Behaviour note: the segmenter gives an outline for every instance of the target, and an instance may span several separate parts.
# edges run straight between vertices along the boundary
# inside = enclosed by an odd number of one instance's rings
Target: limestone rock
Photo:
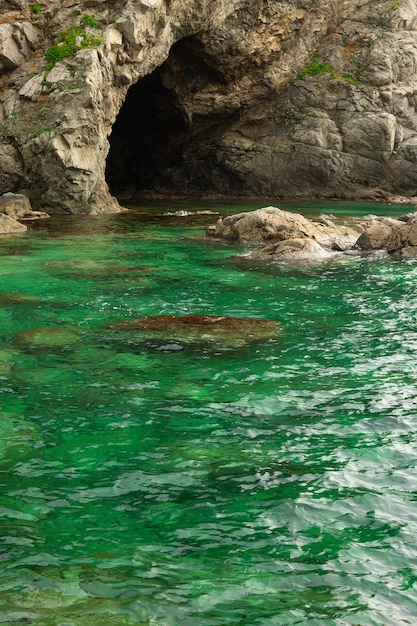
[[[32,211],[32,208],[30,202],[27,197],[21,194],[16,194],[8,192],[0,196],[0,212],[13,218],[16,219],[23,217]]]
[[[403,256],[408,258],[417,256],[417,216],[415,213],[408,216],[406,220],[402,219],[397,220],[390,218],[376,218],[369,220],[363,232],[359,237],[356,245],[359,249],[368,250],[385,249],[390,253],[396,255]]]
[[[18,0],[2,0],[0,11],[0,189],[27,190],[33,207],[49,206],[53,212],[108,212],[120,210],[119,201],[143,194],[159,194],[268,197],[301,196],[360,198],[414,195],[417,183],[417,97],[416,80],[417,54],[417,12],[415,0],[364,2],[353,0],[281,0],[170,0],[101,2],[81,0],[67,4],[54,0],[40,4],[41,11],[32,12],[28,3]],[[75,28],[77,35],[73,50],[62,45]],[[88,13],[88,26],[82,19]]]
[[[330,249],[341,250],[352,247],[358,238],[358,233],[351,227],[337,225],[328,219],[322,218],[310,220],[299,214],[283,210],[271,206],[251,212],[245,212],[219,219],[214,230],[210,229],[208,235],[236,242],[256,244],[267,242],[275,242],[305,238],[313,240],[320,245]]]
[[[22,194],[16,194],[8,192],[0,196],[0,213],[8,216],[16,220],[30,220],[48,217],[50,216],[46,212],[33,211],[29,199]]]
[[[394,115],[387,113],[367,113],[354,117],[343,127],[342,132],[344,139],[344,145],[346,152],[351,152],[365,157],[384,161],[388,159],[392,153],[395,143],[396,119]]]
[[[0,213],[0,234],[17,234],[22,233],[27,231],[27,227],[16,220],[12,218],[7,215]]]
[[[402,216],[398,219],[369,215],[350,226],[336,224],[325,215],[314,219],[308,219],[299,214],[280,210],[275,207],[267,207],[259,210],[229,216],[219,219],[216,225],[207,229],[208,236],[256,246],[268,243],[258,250],[243,253],[241,256],[251,259],[281,261],[321,261],[334,257],[336,252],[374,251],[379,250],[395,255],[409,258],[417,256],[417,213],[412,213]]]
[[[276,245],[263,248],[258,251],[241,255],[249,258],[268,261],[303,262],[313,262],[326,260],[334,256],[315,241],[311,239],[301,238],[292,238],[280,242]]]
[[[370,225],[366,228],[359,237],[356,243],[357,247],[363,250],[370,250],[383,249],[387,248],[389,242],[392,236],[393,230],[393,224],[385,223],[379,220],[373,220]]]
[[[397,228],[393,228],[392,231],[391,236],[387,244],[387,250],[390,252],[400,252],[407,249],[406,255],[410,257],[412,252],[409,248],[417,249],[417,219],[413,219]]]

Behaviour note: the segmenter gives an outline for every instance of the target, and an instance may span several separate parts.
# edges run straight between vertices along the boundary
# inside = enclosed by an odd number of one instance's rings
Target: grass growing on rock
[[[57,35],[58,42],[50,47],[45,53],[45,58],[47,62],[47,70],[49,70],[58,62],[66,58],[71,57],[79,50],[89,48],[95,48],[101,45],[103,41],[102,37],[99,37],[93,34],[88,33],[83,26],[77,26],[73,25]]]
[[[335,78],[338,78],[346,81],[352,84],[360,84],[359,78],[353,77],[347,73],[342,72],[338,72],[333,68],[331,64],[324,62],[318,57],[316,57],[313,62],[309,64],[298,73],[298,78],[302,79],[307,76],[312,75],[323,74],[327,74]]]

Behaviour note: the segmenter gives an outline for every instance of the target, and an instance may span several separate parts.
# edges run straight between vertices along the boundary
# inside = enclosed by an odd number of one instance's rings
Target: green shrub
[[[354,84],[358,84],[361,82],[356,78],[351,76],[347,73],[342,73],[338,72],[328,63],[324,62],[318,57],[316,57],[313,62],[308,65],[303,69],[299,71],[298,78],[301,79],[305,77],[305,76],[321,74],[327,74],[335,78],[342,79],[350,83]]]
[[[30,5],[30,8],[31,12],[37,15],[40,15],[41,11],[41,8],[39,3],[34,3]]]
[[[309,64],[303,69],[299,71],[298,76],[301,79],[308,75],[325,74],[331,74],[335,71],[330,64],[321,61],[319,57],[316,57],[313,62]]]
[[[55,130],[55,128],[51,127],[43,127],[45,128],[40,128],[34,131],[34,135],[37,136],[39,136],[45,133],[52,132],[56,131]]]
[[[93,16],[87,13],[85,13],[82,18],[82,23],[84,26],[88,26],[92,28],[100,29],[102,28],[102,24],[98,22],[97,21]]]
[[[56,63],[74,55],[79,50],[87,48],[96,48],[102,44],[102,38],[89,34],[80,26],[72,26],[58,34],[58,43],[51,46],[45,53],[45,57],[47,61],[47,70],[51,69]]]

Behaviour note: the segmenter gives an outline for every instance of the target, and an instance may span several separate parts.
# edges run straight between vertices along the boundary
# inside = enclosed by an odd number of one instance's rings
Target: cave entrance
[[[110,147],[106,165],[106,179],[111,193],[120,200],[133,200],[141,197],[145,193],[156,193],[183,195],[216,191],[222,176],[219,172],[218,144],[217,140],[234,119],[230,114],[226,116],[207,107],[196,110],[193,104],[196,95],[204,91],[207,86],[225,88],[226,82],[223,75],[214,66],[213,60],[205,58],[201,43],[194,37],[189,37],[173,45],[168,59],[151,74],[145,77],[130,88],[113,126],[109,139]],[[226,186],[230,187],[229,174]]]

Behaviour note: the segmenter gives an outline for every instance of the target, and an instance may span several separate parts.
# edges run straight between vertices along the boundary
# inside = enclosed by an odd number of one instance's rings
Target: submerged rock
[[[190,344],[218,344],[231,348],[237,348],[246,346],[254,342],[275,338],[281,330],[281,325],[275,320],[206,315],[186,315],[180,316],[159,315],[155,316],[147,316],[132,320],[124,321],[111,325],[110,328],[121,331],[128,331],[138,338],[145,341],[154,340],[166,342],[172,341]]]
[[[15,341],[18,346],[26,348],[37,348],[41,349],[56,348],[65,348],[71,346],[80,340],[80,338],[78,334],[71,330],[61,327],[40,327],[42,328],[28,329],[23,331],[15,335]]]
[[[22,294],[4,293],[0,293],[0,307],[10,306],[21,305],[19,304],[26,305],[30,305],[39,304],[40,302],[36,297],[29,295]]]
[[[24,456],[32,450],[34,442],[39,439],[39,433],[35,425],[22,419],[21,415],[5,412],[0,412],[0,465],[11,460],[15,460]]]

